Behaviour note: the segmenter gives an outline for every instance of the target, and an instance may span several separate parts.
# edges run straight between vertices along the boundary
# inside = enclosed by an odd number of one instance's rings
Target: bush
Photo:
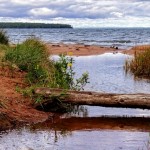
[[[134,74],[135,76],[142,77],[150,78],[150,48],[146,48],[142,53],[140,52],[141,53],[136,53],[135,51],[134,58],[131,60],[126,61],[125,68],[127,72],[130,72]]]
[[[79,79],[75,79],[75,72],[73,70],[73,66],[72,68],[74,61],[72,57],[68,57],[64,55],[60,55],[60,57],[58,61],[54,62],[55,72],[54,76],[55,78],[56,86],[59,88],[67,89],[78,90],[83,90],[83,89],[87,82],[88,84],[88,73],[83,73],[81,77]]]
[[[50,74],[52,71],[52,64],[48,59],[48,55],[45,47],[43,43],[37,39],[27,39],[26,41],[21,44],[16,45],[16,47],[9,47],[5,55],[5,60],[10,62],[18,66],[20,70],[28,72],[27,73],[27,79],[30,84],[33,84],[38,82],[40,84],[47,84],[51,82],[51,74]]]
[[[5,31],[4,30],[0,30],[0,44],[5,44],[6,46],[9,42],[8,36],[7,36]]]

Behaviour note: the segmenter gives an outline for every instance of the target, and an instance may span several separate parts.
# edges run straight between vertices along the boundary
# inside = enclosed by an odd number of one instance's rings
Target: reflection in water
[[[72,149],[74,150],[78,149],[81,150],[85,149],[90,150],[99,150],[97,149],[106,150],[104,149],[111,150],[118,150],[122,149],[127,150],[134,150],[136,149],[147,150],[150,148],[149,141],[149,136],[148,131],[150,131],[150,118],[140,118],[142,117],[136,118],[137,117],[131,118],[119,118],[111,117],[113,118],[97,117],[81,117],[61,118],[61,116],[57,116],[51,120],[24,128],[20,130],[14,130],[8,133],[2,134],[0,141],[0,149],[3,150],[7,149],[16,150],[30,150],[34,149],[35,150],[47,150],[51,149],[56,150],[61,150],[63,149],[68,150]]]
[[[71,111],[72,112],[69,112],[63,115],[63,117],[67,118],[68,117],[73,116],[77,116],[80,117],[78,116],[83,117],[88,117],[89,115],[88,116],[88,111],[87,107],[83,106],[74,105]]]
[[[36,130],[41,129],[46,130],[65,131],[75,131],[80,130],[82,131],[87,130],[91,131],[98,130],[121,130],[134,131],[149,132],[150,130],[150,118],[136,117],[108,117],[77,117],[63,118],[60,116],[56,116],[52,119],[54,120],[49,120],[43,123],[39,123],[35,125],[31,126],[31,128],[29,129]]]

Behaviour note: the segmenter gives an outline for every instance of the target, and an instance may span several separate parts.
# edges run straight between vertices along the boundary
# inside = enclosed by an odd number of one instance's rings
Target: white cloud
[[[49,2],[49,0],[37,0],[39,1],[35,0],[11,0],[11,3],[17,5],[28,5],[35,6],[39,6],[43,4],[45,4]]]
[[[123,13],[117,12],[112,12],[111,14],[115,17],[119,18],[123,17]]]
[[[42,8],[35,8],[30,10],[29,13],[30,14],[34,16],[52,16],[57,14],[57,11],[44,7]]]

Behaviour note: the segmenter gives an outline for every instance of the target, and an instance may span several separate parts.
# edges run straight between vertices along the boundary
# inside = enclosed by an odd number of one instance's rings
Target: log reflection
[[[149,132],[150,130],[150,118],[134,117],[127,118],[125,117],[80,117],[62,118],[57,117],[47,121],[46,122],[37,124],[31,127],[33,129],[41,129],[52,130],[52,129],[56,131],[68,131],[85,130],[118,130],[137,131],[145,131]]]

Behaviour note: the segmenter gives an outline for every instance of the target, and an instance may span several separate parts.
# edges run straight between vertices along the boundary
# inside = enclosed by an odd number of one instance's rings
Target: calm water
[[[69,149],[77,150],[121,150],[150,150],[150,110],[134,109],[108,108],[100,107],[96,107],[84,106],[75,109],[74,112],[62,115],[63,116],[56,116],[56,118],[52,118],[47,122],[31,126],[29,126],[19,129],[5,132],[0,134],[0,150],[51,150],[71,150]],[[112,54],[108,53],[101,55],[97,56],[79,57],[74,57],[75,61],[75,65],[74,68],[76,72],[76,77],[79,77],[83,72],[87,71],[89,72],[90,82],[85,88],[87,90],[108,92],[119,93],[150,93],[150,84],[148,80],[135,80],[133,75],[126,75],[123,69],[124,61],[131,57],[119,53],[117,54]],[[57,55],[52,58],[57,59]],[[144,121],[142,117],[146,117]],[[75,30],[70,30],[71,33]],[[108,118],[104,118],[107,116]]]
[[[150,28],[112,28],[106,29],[108,28],[103,28],[99,29],[18,29],[7,29],[8,34],[10,38],[11,42],[16,43],[20,42],[24,40],[29,37],[34,36],[41,38],[43,41],[55,43],[59,43],[61,42],[66,43],[70,43],[72,44],[77,43],[93,45],[110,46],[115,45],[121,48],[129,48],[136,45],[145,44],[150,44]]]

